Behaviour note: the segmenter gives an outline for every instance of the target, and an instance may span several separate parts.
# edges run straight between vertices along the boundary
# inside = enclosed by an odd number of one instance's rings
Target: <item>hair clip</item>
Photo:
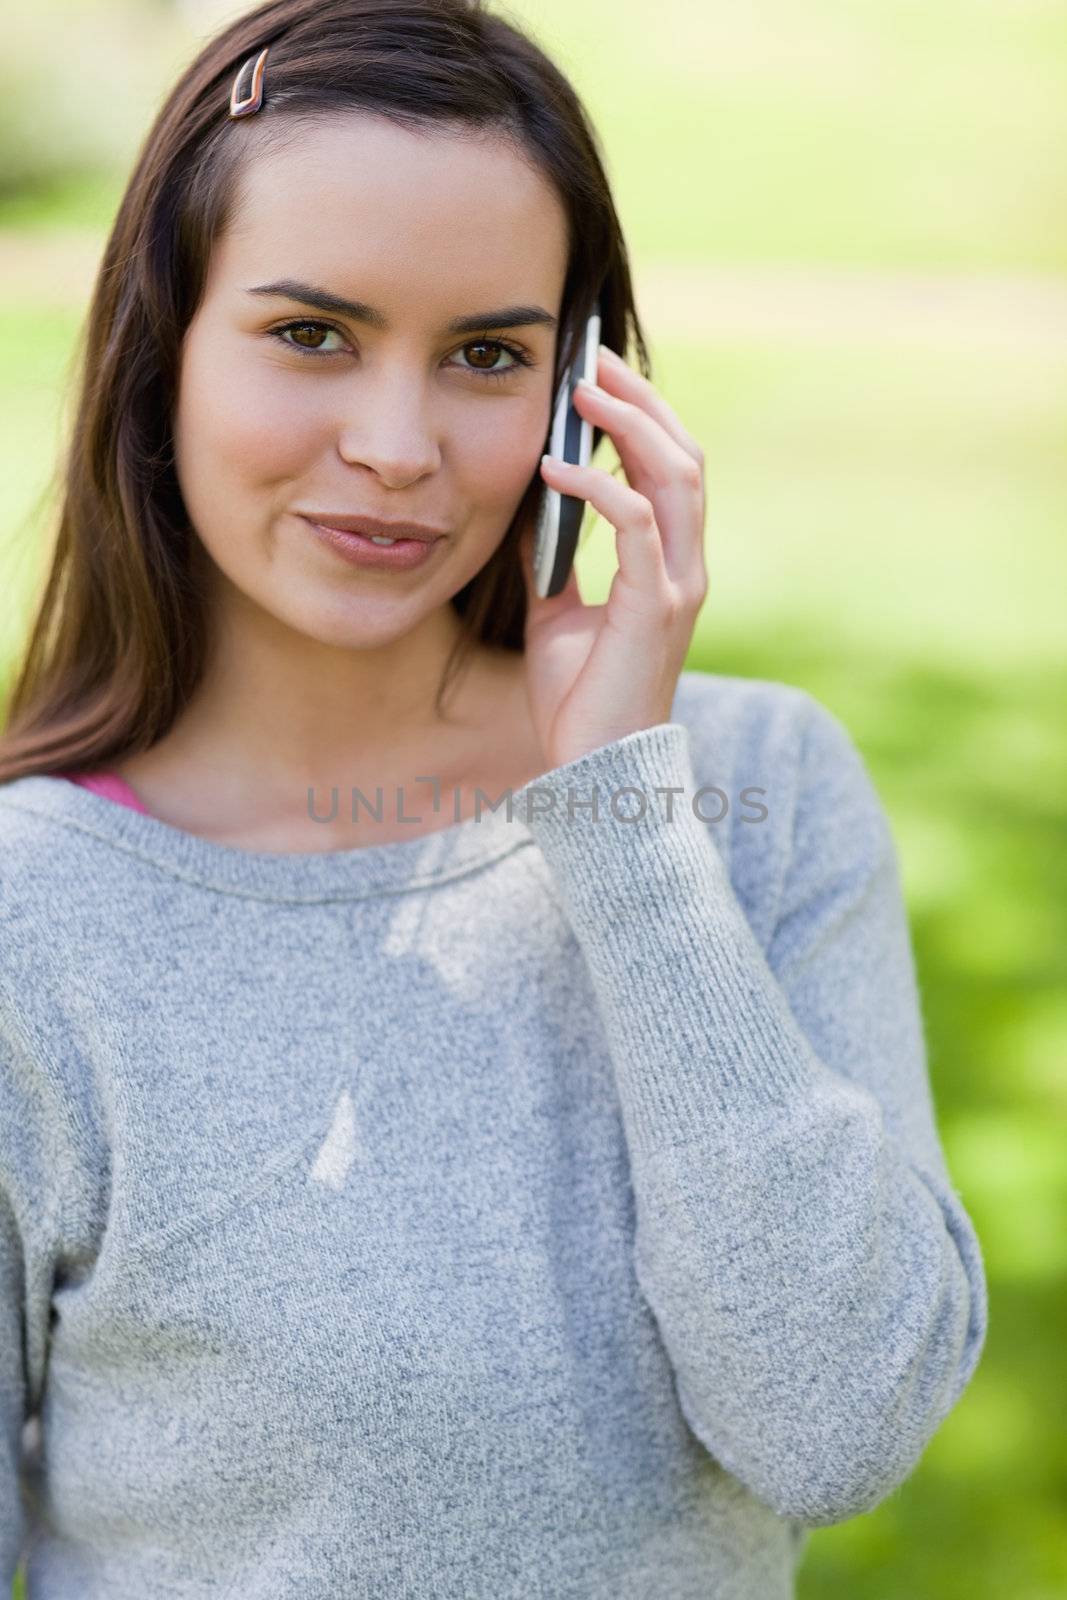
[[[259,110],[263,99],[263,78],[269,46],[263,49],[257,57],[248,57],[236,74],[231,91],[229,106],[229,117],[233,119],[252,114]],[[252,73],[249,95],[243,100],[239,98],[239,86],[242,78],[251,64]]]

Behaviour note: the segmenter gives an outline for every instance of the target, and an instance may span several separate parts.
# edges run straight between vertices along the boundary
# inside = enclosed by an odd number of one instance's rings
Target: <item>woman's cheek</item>
[[[541,407],[521,407],[505,419],[488,420],[484,429],[467,429],[457,437],[462,439],[463,481],[472,505],[480,504],[493,513],[507,511],[510,516],[537,469],[544,446],[544,430]]]
[[[179,471],[192,489],[198,483],[211,495],[228,488],[262,489],[301,476],[318,432],[315,411],[293,380],[293,373],[281,371],[273,362],[249,355],[247,340],[232,341],[206,321],[191,331],[184,351],[175,440]]]
[[[229,391],[224,405],[218,403],[219,389],[212,407],[212,436],[227,473],[236,480],[263,488],[302,477],[317,452],[321,452],[324,423],[306,393],[294,388],[292,376],[268,369]]]

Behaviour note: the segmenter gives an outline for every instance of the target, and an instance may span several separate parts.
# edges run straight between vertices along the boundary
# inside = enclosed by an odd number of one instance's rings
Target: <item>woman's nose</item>
[[[339,431],[337,449],[347,464],[366,466],[390,486],[400,487],[434,471],[440,463],[440,449],[429,401],[421,385],[397,381],[376,386],[361,384],[354,412],[345,419]]]

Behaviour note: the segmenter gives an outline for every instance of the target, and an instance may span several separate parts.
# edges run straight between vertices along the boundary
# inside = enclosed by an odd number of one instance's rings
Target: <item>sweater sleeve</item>
[[[0,1593],[9,1594],[30,1533],[30,1513],[37,1487],[32,1476],[38,1465],[39,1413],[47,1368],[55,1242],[61,1197],[61,1180],[68,1163],[67,1121],[60,1094],[35,1062],[15,1026],[11,1009],[0,995]]]
[[[767,952],[752,932],[718,848],[689,801],[696,791],[687,727],[664,723],[595,750],[549,774],[556,804],[540,811],[532,798],[527,823],[548,864],[591,975],[611,1052],[630,1156],[635,1208],[635,1272],[674,1372],[679,1407],[695,1435],[725,1468],[779,1514],[812,1526],[834,1524],[871,1509],[907,1478],[977,1367],[987,1328],[987,1292],[978,1238],[947,1173],[934,1119],[914,965],[892,834],[864,763],[842,724],[813,697],[803,694],[791,839]],[[626,785],[649,798],[644,814],[630,793],[616,807],[639,820],[616,821],[605,798]],[[595,783],[601,797],[599,821],[582,809]],[[655,792],[682,790],[670,814]]]
[[[0,1588],[5,1595],[10,1594],[26,1534],[26,1519],[21,1500],[19,1469],[22,1429],[25,1418],[24,1398],[26,1385],[21,1334],[21,1318],[23,1269],[19,1236],[9,1197],[0,1184],[0,1431]]]

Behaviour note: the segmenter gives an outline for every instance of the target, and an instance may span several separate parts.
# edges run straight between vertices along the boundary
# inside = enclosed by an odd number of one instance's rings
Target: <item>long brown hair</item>
[[[182,341],[202,295],[212,245],[229,224],[242,163],[273,131],[336,112],[369,111],[415,129],[438,123],[495,129],[518,143],[557,189],[567,217],[568,253],[553,390],[575,351],[579,328],[599,300],[603,342],[624,355],[631,333],[645,377],[652,371],[635,304],[626,248],[594,131],[572,86],[534,41],[477,0],[272,0],[232,22],[207,43],[171,90],[142,145],[111,228],[76,351],[76,397],[57,481],[60,502],[54,547],[8,699],[6,727],[0,738],[0,783],[33,773],[87,770],[152,745],[168,731],[200,680],[206,652],[207,618],[197,539],[182,501],[173,458],[171,427]],[[527,600],[516,547],[541,490],[536,472],[501,544],[483,567],[451,600],[463,623],[437,696],[477,642],[522,650]],[[269,44],[263,110],[235,122],[228,117],[230,88],[240,66]]]

